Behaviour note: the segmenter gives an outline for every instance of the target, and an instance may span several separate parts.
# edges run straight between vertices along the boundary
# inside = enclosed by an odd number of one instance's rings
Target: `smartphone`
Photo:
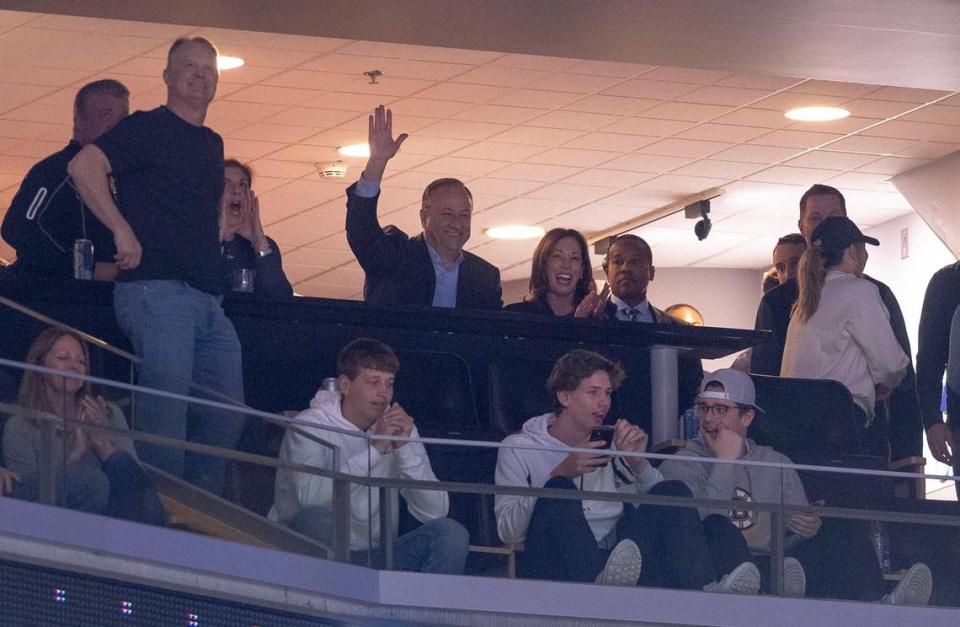
[[[604,445],[600,448],[605,449],[609,449],[612,444],[614,432],[614,427],[611,425],[603,425],[592,428],[589,440],[591,441],[603,441]]]

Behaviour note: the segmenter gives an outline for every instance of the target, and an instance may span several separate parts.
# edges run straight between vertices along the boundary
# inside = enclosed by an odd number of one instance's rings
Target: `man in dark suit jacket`
[[[402,134],[393,139],[391,112],[380,105],[370,117],[369,134],[370,157],[359,181],[347,190],[346,228],[348,243],[366,275],[364,297],[367,302],[385,306],[405,305],[498,310],[503,306],[499,269],[462,248],[469,238],[472,212],[472,194],[461,181],[451,178],[437,179],[424,190],[420,214],[423,232],[412,238],[394,226],[381,227],[376,214],[381,182],[387,163],[396,153],[408,135]]]
[[[903,316],[896,298],[889,287],[867,275],[863,276],[878,286],[881,298],[889,313],[891,327],[898,342],[911,360],[905,377],[898,387],[893,390],[886,402],[878,400],[874,428],[881,429],[874,441],[889,441],[891,459],[922,455],[922,424],[911,350]],[[757,312],[755,328],[773,331],[771,342],[754,347],[750,370],[756,374],[779,376],[784,346],[793,306],[800,294],[796,280],[789,280],[763,296]],[[845,199],[839,190],[825,185],[814,185],[801,197],[799,229],[808,242],[813,231],[826,217],[846,216]]]
[[[644,239],[632,234],[624,234],[612,240],[602,263],[610,290],[610,300],[603,301],[594,293],[585,298],[574,315],[578,317],[591,316],[603,319],[660,324],[683,325],[687,323],[671,316],[650,304],[646,295],[647,289],[655,274],[651,248]],[[681,355],[678,360],[678,406],[681,412],[690,407],[698,393],[703,373],[702,366],[699,359]]]

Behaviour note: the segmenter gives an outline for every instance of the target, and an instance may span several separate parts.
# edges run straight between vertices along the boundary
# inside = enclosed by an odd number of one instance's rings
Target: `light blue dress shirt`
[[[611,294],[611,300],[617,307],[617,312],[615,318],[622,321],[632,321],[639,322],[654,323],[655,319],[649,304],[648,300],[644,300],[635,307],[630,306],[616,296]],[[636,318],[632,319],[629,312],[632,308],[636,310]]]

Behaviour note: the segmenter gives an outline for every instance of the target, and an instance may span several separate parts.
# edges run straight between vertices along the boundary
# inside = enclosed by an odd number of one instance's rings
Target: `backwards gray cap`
[[[743,372],[733,369],[722,369],[712,373],[705,373],[702,383],[700,392],[696,400],[709,399],[727,400],[742,405],[750,406],[759,411],[765,411],[755,404],[755,389],[750,376]],[[705,390],[712,383],[717,383],[723,386],[723,391]]]

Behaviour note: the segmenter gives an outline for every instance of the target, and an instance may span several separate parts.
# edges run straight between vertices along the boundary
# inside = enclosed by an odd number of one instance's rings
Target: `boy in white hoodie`
[[[704,530],[695,508],[628,504],[617,501],[594,501],[496,495],[495,508],[499,535],[505,543],[526,542],[518,564],[521,577],[586,582],[637,583],[608,579],[611,562],[623,561],[625,543],[636,544],[644,556],[639,582],[647,585],[756,594],[761,581],[755,564],[745,562],[717,581]],[[599,354],[583,350],[572,350],[557,361],[546,385],[554,400],[555,412],[529,419],[520,432],[505,439],[499,454],[496,472],[497,485],[690,497],[690,491],[680,482],[663,482],[659,471],[639,457],[611,457],[599,454],[567,452],[569,448],[600,448],[605,442],[590,441],[591,431],[602,424],[610,406],[612,391],[623,382],[622,368]],[[612,445],[618,451],[645,452],[648,437],[641,429],[622,419],[615,422]]]
[[[280,451],[280,461],[331,469],[333,456],[332,450],[296,431],[301,429],[336,446],[340,450],[341,471],[350,475],[437,481],[423,445],[417,442],[367,440],[362,434],[419,438],[413,419],[397,403],[392,403],[394,380],[400,363],[391,348],[378,340],[360,338],[347,345],[340,353],[337,365],[339,392],[318,390],[308,409],[296,416],[296,421],[314,423],[316,428],[299,426],[286,432]],[[430,573],[463,574],[469,535],[463,526],[448,518],[448,496],[443,490],[400,490],[407,502],[409,512],[423,525],[397,539],[394,545],[395,569]],[[333,482],[329,478],[280,468],[276,478],[275,503],[269,514],[270,519],[286,523],[295,530],[325,542],[330,542],[332,530]],[[351,558],[353,562],[381,568],[379,489],[351,484]]]

